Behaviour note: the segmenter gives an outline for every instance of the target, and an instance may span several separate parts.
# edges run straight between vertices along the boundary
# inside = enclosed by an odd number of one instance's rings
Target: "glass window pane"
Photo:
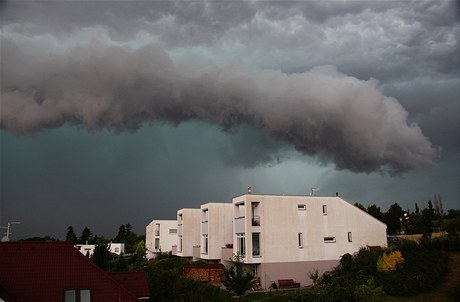
[[[65,302],[76,302],[76,294],[75,290],[65,290],[65,294],[64,299]]]
[[[91,302],[91,291],[88,289],[83,289],[85,290],[80,290],[80,302]]]

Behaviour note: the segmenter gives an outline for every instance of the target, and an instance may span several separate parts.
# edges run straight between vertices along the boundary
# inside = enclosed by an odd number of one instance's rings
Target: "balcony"
[[[255,216],[257,215],[253,216],[251,220],[252,224],[252,226],[260,226],[260,216]]]
[[[239,217],[234,219],[235,229],[235,233],[237,234],[241,233],[245,233],[245,217],[243,216],[244,217]]]

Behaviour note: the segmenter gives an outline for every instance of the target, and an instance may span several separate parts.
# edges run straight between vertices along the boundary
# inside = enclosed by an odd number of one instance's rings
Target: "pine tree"
[[[107,244],[98,244],[95,248],[93,254],[91,258],[95,264],[105,271],[109,270],[109,264],[112,258],[111,254],[109,250],[109,245]]]
[[[84,244],[92,239],[92,233],[88,227],[85,227],[82,232],[81,237],[80,235],[79,242],[83,244]]]
[[[77,242],[77,237],[72,226],[68,226],[67,231],[66,238],[66,242],[70,243],[71,245],[75,245]]]

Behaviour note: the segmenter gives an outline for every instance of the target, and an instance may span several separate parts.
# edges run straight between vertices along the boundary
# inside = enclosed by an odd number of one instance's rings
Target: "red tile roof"
[[[149,297],[149,290],[146,273],[142,272],[110,272],[109,275],[120,284],[128,290],[139,298]]]
[[[34,301],[38,302],[63,301],[64,289],[90,289],[92,301],[102,302],[123,301],[138,301],[136,296],[117,282],[72,246],[64,242],[1,242],[0,247],[0,297],[7,302],[14,301]]]

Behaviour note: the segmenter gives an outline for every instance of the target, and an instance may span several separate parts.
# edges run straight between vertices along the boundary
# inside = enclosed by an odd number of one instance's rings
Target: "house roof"
[[[143,272],[110,272],[109,275],[120,284],[127,289],[132,293],[139,298],[149,297],[149,289],[146,274]]]
[[[90,289],[92,301],[138,301],[137,297],[83,255],[71,245],[65,242],[1,242],[0,247],[0,298],[8,302],[13,301],[62,301],[64,296],[64,289]]]

